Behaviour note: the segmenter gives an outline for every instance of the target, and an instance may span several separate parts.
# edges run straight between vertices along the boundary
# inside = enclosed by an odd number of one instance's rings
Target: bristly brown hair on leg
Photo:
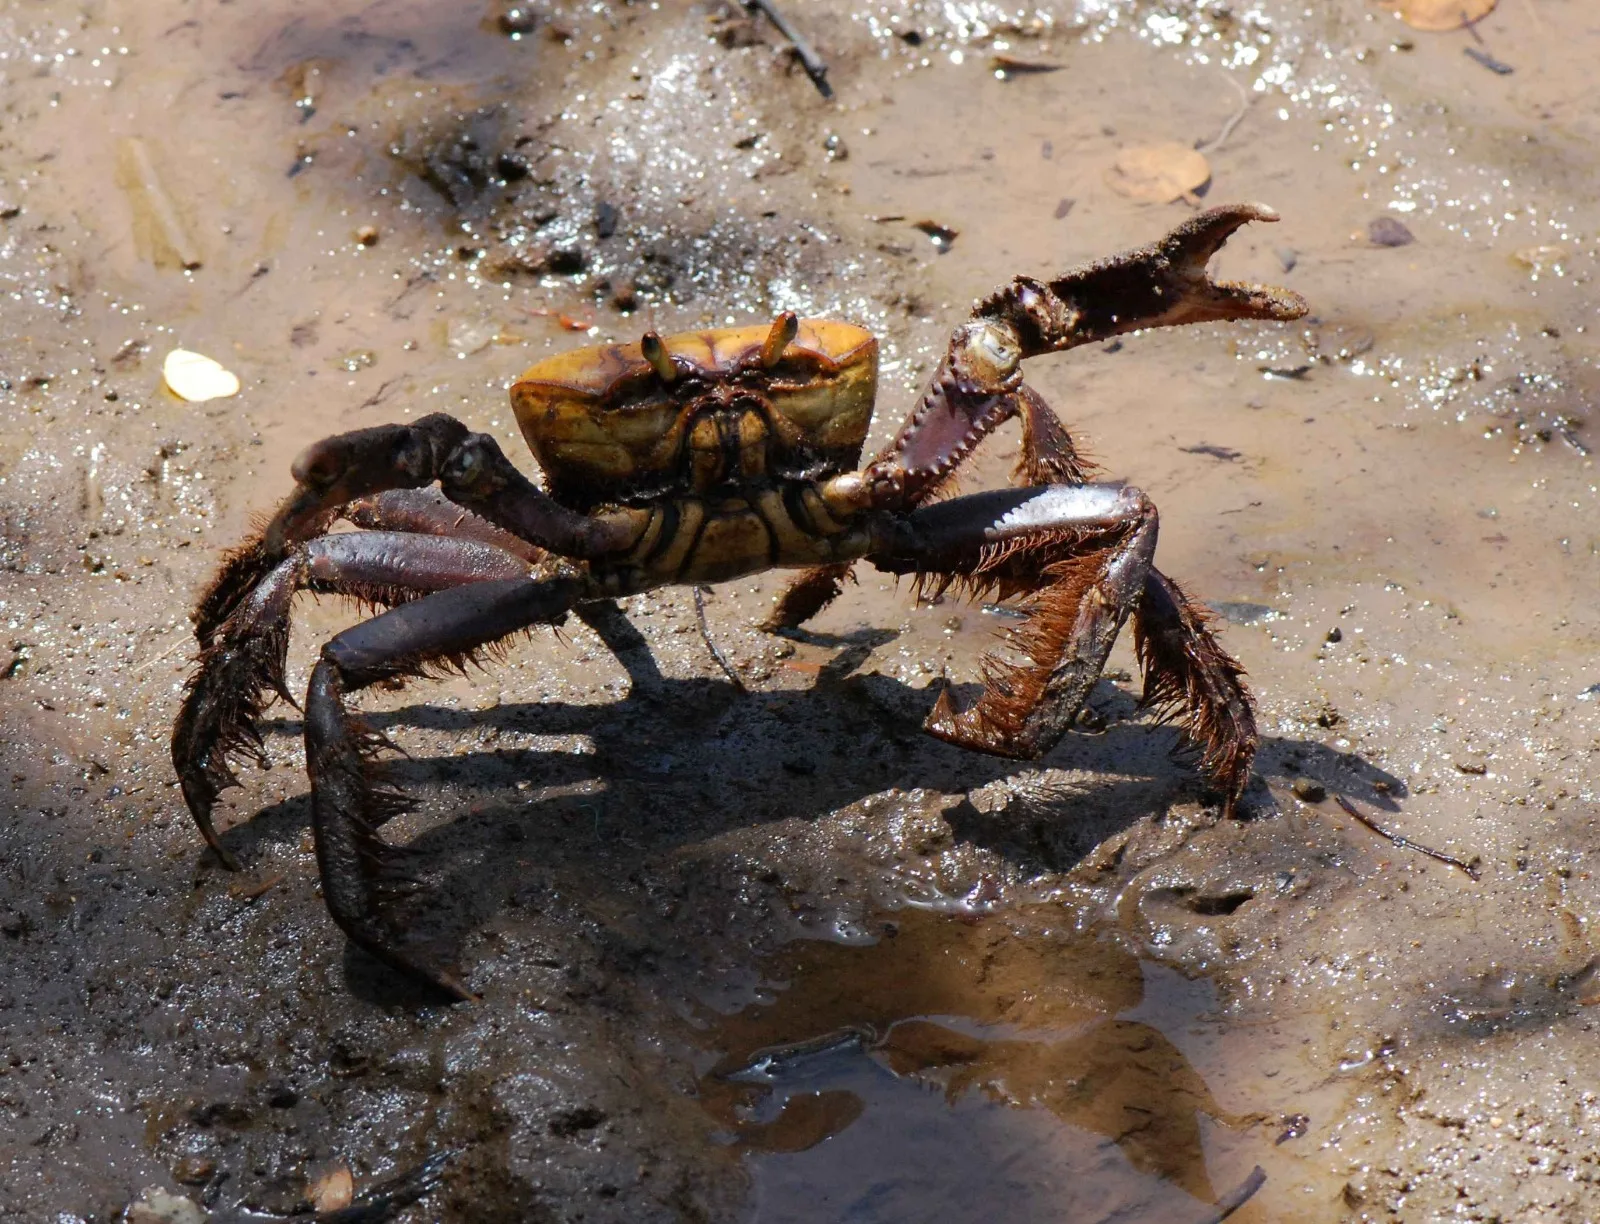
[[[1213,615],[1187,596],[1175,582],[1152,569],[1134,617],[1134,645],[1145,679],[1141,707],[1155,710],[1161,719],[1179,722],[1186,744],[1200,752],[1200,767],[1224,793],[1226,811],[1230,816],[1249,782],[1252,762],[1260,739],[1242,666],[1221,647],[1207,626]]]
[[[1049,748],[1059,732],[1043,724],[1031,725],[1030,721],[1047,697],[1049,683],[1078,628],[1083,601],[1102,576],[1116,551],[1114,547],[1084,551],[1080,534],[1063,531],[1048,539],[987,548],[982,568],[972,574],[917,574],[918,591],[943,590],[955,584],[977,599],[989,595],[1003,599],[1026,590],[1033,592],[1021,606],[1028,619],[1003,633],[1004,646],[1022,656],[1017,662],[990,652],[981,663],[985,690],[976,704],[958,715],[944,692],[926,726],[942,738],[1011,757],[1030,759]]]
[[[810,568],[802,572],[781,595],[772,612],[759,624],[762,630],[768,632],[797,628],[819,613],[842,592],[844,581],[852,575],[851,562]]]
[[[252,518],[249,533],[244,543],[226,552],[219,567],[196,604],[192,617],[197,638],[203,647],[209,647],[218,630],[250,595],[258,584],[286,558],[288,550],[269,550],[264,539],[271,519],[258,515]],[[322,534],[337,518],[337,507],[324,513],[306,533],[307,538]]]
[[[1079,451],[1073,439],[1049,405],[1033,388],[1025,385],[1018,392],[1019,411],[1022,417],[1022,444],[1013,473],[1013,483],[1031,485],[1054,484],[1084,484],[1099,470],[1099,466]]]

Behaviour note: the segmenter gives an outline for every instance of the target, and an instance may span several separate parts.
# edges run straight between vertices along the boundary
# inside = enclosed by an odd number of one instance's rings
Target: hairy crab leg
[[[1208,626],[1213,617],[1202,605],[1190,599],[1176,582],[1151,566],[1133,613],[1134,646],[1145,681],[1140,706],[1178,722],[1186,745],[1199,749],[1201,769],[1215,779],[1232,779],[1240,791],[1246,783],[1259,738],[1250,695],[1241,665],[1219,644]],[[1058,481],[1081,483],[1088,466],[1074,448],[1066,430],[1047,403],[1032,388],[1024,387],[1019,398],[1023,421],[1023,445],[1014,479],[1030,484]],[[1239,795],[1229,793],[1230,807]]]
[[[1027,358],[1070,349],[1144,328],[1241,319],[1293,320],[1309,309],[1299,294],[1269,286],[1210,280],[1205,267],[1231,234],[1249,221],[1276,221],[1277,213],[1261,204],[1223,205],[1198,214],[1153,243],[1080,267],[1047,282],[1021,276],[977,304],[970,322],[958,328],[924,395],[891,444],[862,473],[860,504],[876,509],[909,510],[921,504],[990,432],[1029,406],[1018,363]],[[792,585],[763,624],[768,630],[798,626],[837,596],[851,567],[840,564],[807,569]]]
[[[322,534],[349,502],[390,490],[420,488],[439,480],[445,496],[529,543],[574,558],[589,558],[625,549],[636,538],[637,528],[632,516],[589,517],[562,507],[515,470],[489,436],[469,433],[466,426],[446,414],[431,414],[410,425],[388,425],[353,431],[312,443],[291,466],[297,486],[260,533],[230,554],[196,608],[196,632],[203,646],[273,567],[282,561],[291,547]]]
[[[189,682],[173,734],[171,755],[189,810],[207,843],[231,869],[239,864],[222,845],[210,818],[219,791],[239,784],[226,758],[236,751],[264,763],[258,720],[275,693],[294,703],[283,676],[291,604],[296,591],[307,589],[352,597],[368,604],[392,605],[455,586],[527,575],[531,566],[523,559],[478,542],[389,532],[354,532],[323,536],[296,546],[251,590],[229,618],[215,629]]]
[[[506,637],[538,624],[558,622],[583,594],[581,578],[564,576],[538,580],[522,578],[483,582],[438,593],[401,606],[339,634],[324,646],[308,687],[305,724],[307,756],[312,785],[314,830],[325,901],[334,919],[355,943],[390,965],[465,1001],[474,996],[457,977],[419,951],[407,950],[405,936],[383,920],[374,894],[388,876],[395,853],[376,833],[383,822],[406,804],[404,798],[379,783],[375,758],[379,742],[345,706],[346,695],[381,680],[428,675],[460,667]]]
[[[1145,592],[1159,530],[1156,508],[1138,490],[1123,486],[1078,484],[978,493],[918,509],[905,518],[886,547],[866,558],[882,571],[913,574],[939,588],[958,582],[976,592],[995,592],[1000,598],[1028,591],[1028,621],[1010,633],[1008,644],[1022,657],[1017,663],[991,655],[984,661],[985,691],[975,706],[958,711],[945,691],[925,724],[930,733],[961,746],[1007,756],[1033,759],[1049,749],[1072,724],[1098,679],[1117,633]],[[1205,760],[1230,809],[1246,784],[1254,743],[1229,740],[1235,728],[1223,723],[1194,730],[1211,738],[1202,744]]]
[[[377,530],[391,530],[475,540],[536,563],[548,556],[545,550],[491,523],[435,489],[395,489],[346,505],[342,517],[359,526]],[[635,693],[659,695],[666,684],[648,642],[612,598],[578,604],[573,613],[591,629],[625,669]]]

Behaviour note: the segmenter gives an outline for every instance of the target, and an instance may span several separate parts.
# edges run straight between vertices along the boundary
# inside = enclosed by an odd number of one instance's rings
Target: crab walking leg
[[[283,674],[293,596],[302,589],[348,596],[372,604],[397,604],[450,587],[528,575],[527,561],[478,542],[387,532],[353,532],[319,537],[296,547],[250,591],[247,598],[213,634],[188,685],[172,738],[172,758],[188,807],[205,840],[231,869],[239,865],[221,844],[210,817],[219,791],[239,784],[226,758],[236,752],[265,763],[258,721],[275,692],[294,704]]]
[[[375,758],[379,742],[345,706],[346,695],[380,680],[417,676],[463,666],[498,641],[537,624],[558,622],[580,597],[585,585],[577,576],[536,580],[526,577],[478,583],[428,596],[344,631],[325,645],[311,678],[306,702],[305,739],[312,786],[314,834],[325,899],[333,918],[354,942],[378,958],[463,1000],[473,996],[453,974],[406,946],[404,937],[384,923],[374,893],[390,876],[396,851],[378,838],[377,829],[406,802],[402,796],[377,784]]]
[[[1178,722],[1186,743],[1199,749],[1201,769],[1225,791],[1225,808],[1230,814],[1249,782],[1251,764],[1260,740],[1243,667],[1219,644],[1207,626],[1212,613],[1186,595],[1176,582],[1152,568],[1133,618],[1135,651],[1145,680],[1140,704]]]
[[[344,508],[342,517],[359,526],[377,530],[389,530],[473,540],[493,546],[535,563],[547,556],[544,550],[493,524],[435,489],[392,490],[353,502]],[[573,610],[576,616],[596,634],[624,668],[636,693],[660,693],[666,683],[647,641],[613,599],[582,603]]]
[[[436,488],[407,488],[389,490],[351,502],[342,508],[339,516],[360,528],[464,539],[490,545],[535,564],[545,559],[544,550],[496,526],[451,500]]]
[[[888,548],[867,557],[878,569],[913,574],[942,586],[954,582],[1004,595],[1031,589],[1028,622],[1010,633],[1007,644],[1022,657],[1016,663],[991,655],[985,662],[985,692],[975,706],[959,712],[944,692],[925,725],[932,734],[966,747],[1007,756],[1033,758],[1048,750],[1071,725],[1098,680],[1116,635],[1145,591],[1159,530],[1156,508],[1136,489],[1110,485],[1061,485],[975,494],[914,511]],[[1231,802],[1247,780],[1253,743],[1224,742],[1229,726],[1208,728],[1219,740],[1206,745],[1206,759]]]
[[[1140,704],[1179,722],[1186,744],[1199,748],[1201,768],[1210,776],[1234,787],[1226,796],[1230,811],[1249,779],[1249,766],[1259,741],[1250,692],[1243,679],[1244,669],[1217,641],[1209,628],[1210,612],[1185,594],[1177,583],[1152,567],[1133,615],[1135,649],[1145,680]],[[1023,447],[1014,479],[1031,484],[1044,483],[1053,475],[1085,472],[1087,466],[1048,403],[1026,386],[1018,400],[1022,411]]]
[[[385,425],[338,435],[312,444],[291,465],[296,487],[261,532],[229,555],[196,609],[196,633],[203,645],[292,547],[322,534],[348,503],[390,490],[422,488],[439,479],[446,497],[459,502],[457,491],[470,498],[467,508],[530,544],[574,558],[591,558],[627,548],[637,536],[636,520],[627,514],[590,517],[562,507],[517,473],[487,435],[470,434],[465,425],[446,414],[431,414],[410,425]]]
[[[1031,589],[1028,622],[1010,634],[1009,643],[1024,659],[1013,664],[991,655],[985,662],[986,691],[976,705],[958,713],[945,692],[930,716],[926,729],[950,742],[1000,755],[1033,759],[1049,749],[1070,726],[1099,677],[1115,637],[1142,592],[1157,540],[1157,511],[1137,489],[1113,485],[1076,485],[990,492],[954,499],[914,512],[890,552],[867,557],[876,567],[890,572],[913,573],[942,587],[958,581],[976,590],[996,590],[1001,596]]]
[[[466,426],[445,414],[431,414],[410,425],[386,425],[354,431],[317,442],[300,454],[290,468],[297,486],[270,520],[256,535],[228,554],[195,610],[196,634],[203,646],[272,569],[282,562],[292,547],[325,533],[345,503],[390,488],[422,487],[432,482],[445,458],[468,433]]]

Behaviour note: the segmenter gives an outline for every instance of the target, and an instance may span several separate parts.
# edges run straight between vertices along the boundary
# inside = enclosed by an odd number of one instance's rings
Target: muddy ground
[[[1506,0],[1472,32],[1419,34],[1364,0],[1234,4],[1088,0],[1015,11],[983,2],[792,6],[831,68],[825,101],[766,26],[722,5],[15,0],[0,6],[0,580],[0,1219],[104,1222],[152,1184],[222,1207],[298,1210],[314,1177],[345,1163],[359,1185],[455,1148],[447,1185],[403,1218],[473,1221],[1197,1220],[1259,1165],[1268,1180],[1234,1221],[1592,1220],[1600,1216],[1596,782],[1600,737],[1600,518],[1590,401],[1600,383],[1592,282],[1600,249],[1592,62],[1600,21],[1587,0]],[[1135,708],[1126,652],[1093,703],[1102,723],[1028,766],[953,750],[917,730],[942,676],[968,686],[1000,616],[956,602],[924,607],[871,573],[793,643],[751,629],[778,585],[771,577],[714,591],[710,628],[749,686],[740,695],[711,663],[682,590],[628,601],[661,671],[632,679],[581,625],[518,646],[502,668],[369,701],[406,757],[393,772],[422,803],[389,834],[420,849],[481,1005],[447,1008],[346,946],[318,899],[296,711],[274,710],[271,772],[249,770],[219,811],[243,878],[203,854],[167,764],[167,737],[192,649],[186,610],[223,549],[287,488],[287,461],[312,436],[444,409],[517,445],[503,390],[532,359],[573,344],[801,310],[862,321],[885,337],[881,440],[972,299],[1018,272],[1043,273],[1152,238],[1191,210],[1125,200],[1103,178],[1121,149],[1162,140],[1205,147],[1212,200],[1265,199],[1285,218],[1236,237],[1221,270],[1292,285],[1314,304],[1305,325],[1194,328],[1036,362],[1030,375],[1105,465],[1162,506],[1162,566],[1221,609],[1259,697],[1266,739],[1243,819],[1226,821]],[[179,344],[222,359],[244,382],[237,398],[187,405],[160,388],[161,358]],[[1406,836],[1478,865],[1478,878],[1386,841],[1342,813],[1339,795]],[[351,611],[303,602],[291,677]],[[1017,442],[991,442],[968,485],[1004,479]],[[1371,241],[1380,216],[1406,227],[1409,246]],[[1056,70],[995,72],[997,53]]]

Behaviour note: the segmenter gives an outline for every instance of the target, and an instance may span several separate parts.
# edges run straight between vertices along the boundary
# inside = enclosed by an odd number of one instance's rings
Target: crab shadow
[[[469,712],[422,703],[365,718],[398,744],[477,737],[478,746],[464,753],[385,756],[383,779],[418,802],[420,831],[391,830],[428,886],[405,915],[441,947],[457,948],[503,910],[545,887],[638,890],[639,876],[688,851],[703,861],[713,839],[754,826],[815,819],[894,788],[961,794],[1004,779],[1023,795],[1022,812],[982,813],[965,801],[949,816],[959,842],[1000,855],[1022,875],[1068,871],[1106,839],[1183,799],[1207,800],[1203,783],[1184,760],[1173,758],[1177,732],[1139,719],[1134,698],[1103,680],[1091,703],[1100,732],[1070,734],[1039,763],[1012,761],[956,748],[929,737],[919,727],[937,693],[884,676],[843,674],[873,643],[851,643],[811,690],[740,692],[724,681],[635,675],[634,692],[610,705],[550,701],[505,703]],[[1267,819],[1276,809],[1265,779],[1312,776],[1333,792],[1392,811],[1404,784],[1360,757],[1308,741],[1273,737],[1261,746],[1257,780],[1240,808],[1243,819]],[[262,809],[223,835],[229,849],[248,861],[273,844],[297,844],[310,823],[310,798],[301,794]],[[416,994],[353,948],[346,964],[353,987],[398,1003]],[[1062,790],[1032,785],[1040,766],[1071,772],[1072,784]],[[297,720],[266,722],[268,733],[298,734]],[[977,686],[955,686],[959,701],[976,699]]]

